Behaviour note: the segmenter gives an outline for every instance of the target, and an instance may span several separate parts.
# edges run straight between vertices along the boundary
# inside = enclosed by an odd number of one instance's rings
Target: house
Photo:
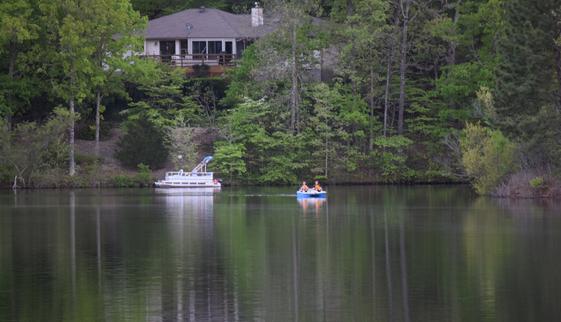
[[[182,67],[188,67],[196,65],[223,66],[232,65],[234,61],[240,57],[248,46],[257,39],[273,31],[274,25],[265,23],[262,8],[256,3],[250,14],[233,14],[221,10],[209,8],[188,9],[149,21],[144,36],[144,55],[150,57]]]

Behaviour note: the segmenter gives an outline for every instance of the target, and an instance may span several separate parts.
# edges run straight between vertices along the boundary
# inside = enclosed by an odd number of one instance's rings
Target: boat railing
[[[211,177],[213,176],[213,172],[186,172],[180,171],[178,172],[166,172],[166,177],[178,176],[185,177]]]

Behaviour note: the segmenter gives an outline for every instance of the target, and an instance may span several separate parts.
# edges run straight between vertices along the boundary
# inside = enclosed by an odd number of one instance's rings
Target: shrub
[[[103,163],[102,162],[102,158],[94,155],[76,153],[75,157],[75,161],[77,165],[84,166],[90,166]]]
[[[137,185],[134,178],[130,176],[124,175],[117,175],[112,178],[112,185],[116,187],[121,188],[136,187]]]
[[[135,180],[138,186],[143,187],[148,187],[152,185],[153,183],[153,179],[152,174],[150,169],[147,165],[140,163],[142,164],[138,164],[138,172],[136,176],[135,175]]]
[[[166,142],[167,139],[165,130],[157,126],[150,121],[144,118],[140,118],[127,121],[125,125],[125,133],[118,143],[116,154],[116,158],[125,166],[132,168],[141,163],[146,165],[153,169],[158,169],[162,167],[168,158],[168,148]]]
[[[462,163],[477,192],[481,194],[487,194],[492,192],[514,168],[515,163],[514,159],[515,145],[511,142],[498,130],[494,130],[484,127],[479,124],[467,124],[462,133],[461,143],[462,159]]]
[[[210,69],[210,65],[200,64],[198,65],[194,65],[193,67],[193,71],[192,76],[195,77],[208,77],[209,75]]]
[[[3,120],[0,120],[0,165],[2,165],[0,171],[11,180],[18,175],[18,185],[24,186],[31,186],[34,177],[46,171],[54,169],[66,169],[68,154],[67,130],[72,121],[77,119],[78,115],[71,115],[67,110],[60,108],[56,108],[51,116],[45,123],[39,124],[34,122],[18,124],[11,130],[6,127]]]
[[[542,177],[535,177],[529,181],[530,186],[535,189],[543,188],[545,183],[544,178]]]

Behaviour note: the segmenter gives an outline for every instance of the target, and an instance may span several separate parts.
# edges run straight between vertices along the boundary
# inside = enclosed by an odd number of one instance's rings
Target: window
[[[236,43],[237,54],[240,58],[241,56],[247,47],[249,47],[254,41],[250,39],[248,40],[238,40]]]
[[[164,62],[171,62],[172,57],[170,56],[175,55],[175,41],[162,41],[164,40],[160,41],[160,51],[161,61]]]
[[[206,45],[206,41],[194,41],[192,42],[193,50],[193,54],[200,54],[207,53]]]
[[[188,53],[188,42],[185,38],[185,40],[180,40],[180,54],[183,55],[187,55]]]
[[[222,51],[222,42],[220,41],[209,41],[208,44],[208,53],[211,54],[220,54]]]

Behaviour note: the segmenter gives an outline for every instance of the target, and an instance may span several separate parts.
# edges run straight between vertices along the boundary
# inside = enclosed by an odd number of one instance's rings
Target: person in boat
[[[322,187],[320,186],[319,181],[316,180],[314,185],[314,189],[318,192],[321,192],[322,191]]]
[[[302,192],[308,192],[309,188],[306,183],[306,181],[303,181],[299,191]]]

